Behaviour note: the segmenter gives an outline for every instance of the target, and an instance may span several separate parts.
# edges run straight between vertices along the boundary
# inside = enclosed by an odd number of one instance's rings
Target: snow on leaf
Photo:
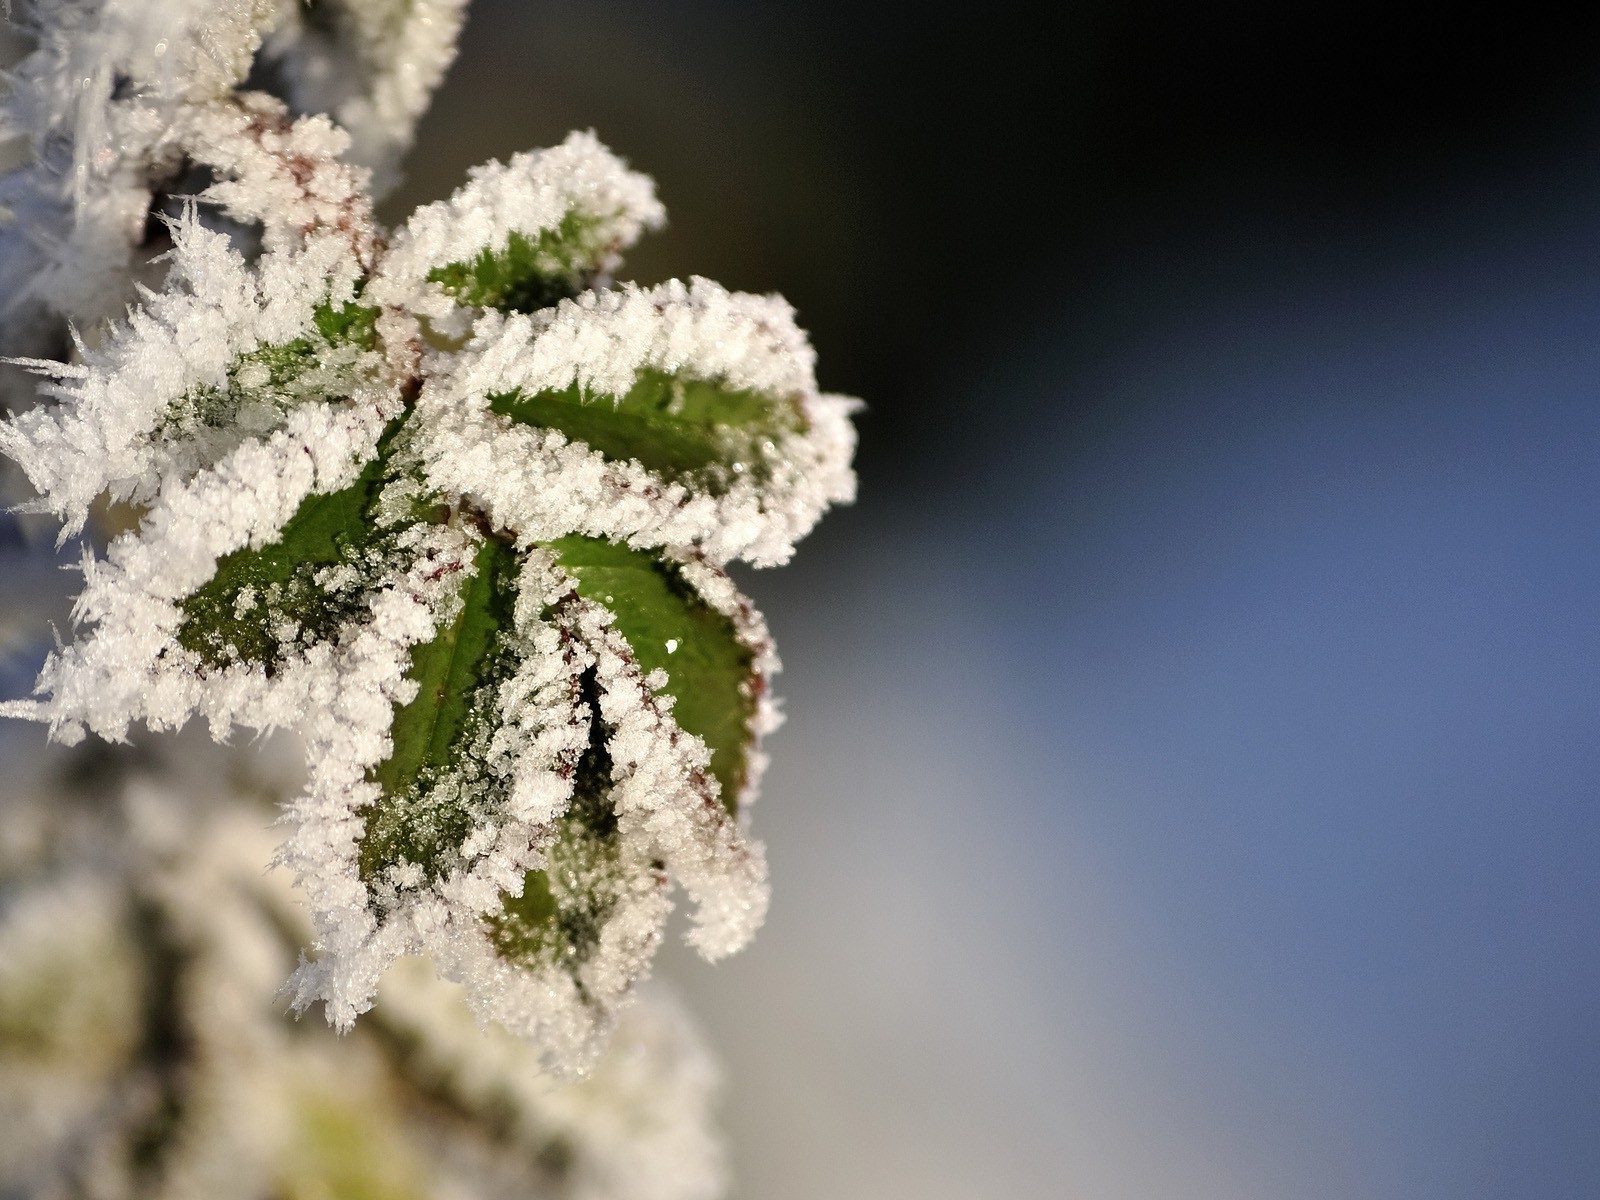
[[[584,443],[612,461],[632,460],[666,480],[698,482],[708,490],[724,492],[746,471],[759,480],[770,477],[776,442],[787,435],[807,432],[802,407],[792,398],[774,396],[647,368],[640,371],[626,391],[613,395],[591,393],[582,383],[530,393],[521,389],[489,397],[490,410],[520,424],[557,430],[573,441]]]
[[[736,817],[749,774],[748,757],[754,737],[752,725],[767,683],[756,667],[756,648],[742,641],[732,619],[703,601],[674,562],[598,539],[572,536],[549,545],[558,567],[573,577],[580,595],[611,610],[615,628],[626,640],[647,683],[661,671],[658,691],[673,698],[671,715],[678,727],[705,742],[723,806]]]
[[[375,293],[392,302],[402,302],[447,330],[457,329],[466,314],[455,311],[455,304],[528,312],[580,293],[619,265],[621,252],[635,243],[645,229],[660,227],[665,217],[649,178],[631,171],[590,134],[573,133],[557,148],[514,155],[508,164],[491,163],[473,170],[469,181],[448,200],[419,208],[398,232],[375,283]]]
[[[173,131],[174,144],[195,163],[211,168],[216,180],[198,197],[239,223],[260,223],[267,251],[292,249],[319,237],[335,237],[347,243],[364,268],[372,263],[374,232],[366,171],[341,161],[351,142],[347,133],[323,115],[292,118],[285,104],[263,93],[246,93],[226,102],[195,107]]]
[[[758,924],[766,899],[759,847],[745,843],[714,804],[719,788],[730,815],[753,790],[753,742],[763,729],[764,670],[772,666],[759,617],[736,622],[698,595],[691,575],[676,564],[611,543],[573,536],[540,549],[554,574],[575,588],[550,614],[577,641],[592,638],[613,679],[603,694],[598,669],[587,671],[579,681],[590,718],[589,744],[575,771],[572,803],[558,821],[546,868],[527,872],[520,895],[507,895],[487,926],[499,955],[535,970],[561,969],[572,974],[586,1000],[601,1011],[640,974],[661,929],[646,914],[664,913],[652,892],[684,869],[684,882],[701,909],[694,940],[714,956],[731,948],[742,936],[726,913],[739,911]]]
[[[85,727],[113,740],[123,739],[132,721],[143,720],[155,728],[176,727],[199,710],[220,734],[236,723],[267,729],[296,724],[306,703],[319,688],[329,648],[309,646],[294,668],[268,678],[257,663],[242,662],[208,673],[201,658],[177,640],[186,618],[182,602],[213,578],[219,560],[235,552],[272,543],[310,495],[342,491],[356,480],[392,414],[389,397],[367,394],[355,403],[310,405],[294,411],[281,429],[265,439],[248,439],[213,468],[166,489],[138,527],[112,541],[104,560],[84,558],[85,586],[75,605],[74,618],[93,627],[90,634],[58,650],[45,664],[36,690],[46,695],[33,714],[70,736]]]
[[[468,497],[525,544],[578,532],[644,546],[692,545],[716,562],[742,557],[760,566],[783,562],[828,505],[853,498],[851,400],[817,394],[810,350],[787,305],[777,298],[735,294],[699,279],[645,290],[628,285],[606,293],[591,292],[531,316],[485,318],[450,376],[431,380],[418,403],[429,431],[421,446],[431,480],[444,492]]]
[[[610,1020],[610,1009],[643,972],[660,936],[660,920],[665,914],[663,872],[638,845],[621,839],[610,796],[612,763],[606,747],[603,723],[594,712],[589,745],[575,771],[572,801],[556,823],[555,838],[545,850],[546,867],[525,873],[520,897],[503,893],[501,907],[486,918],[485,927],[499,957],[539,975],[560,972],[569,975],[583,1002],[596,1011],[596,1023]],[[592,676],[585,689],[593,700]]]
[[[181,435],[194,424],[183,417],[206,397],[230,390],[241,359],[266,347],[289,345],[316,332],[319,310],[350,304],[355,297],[356,265],[348,244],[337,239],[315,239],[301,250],[268,256],[252,267],[220,233],[203,228],[191,213],[174,226],[175,243],[167,289],[149,294],[101,350],[85,350],[83,365],[28,364],[55,380],[40,390],[56,403],[29,409],[0,428],[0,450],[22,465],[48,509],[65,521],[63,537],[80,530],[94,500],[107,491],[115,498],[146,502],[172,477],[188,475],[200,465],[197,448]]]
[[[493,720],[494,690],[513,664],[501,630],[513,626],[515,557],[503,543],[491,538],[480,543],[473,574],[463,583],[459,610],[431,640],[413,647],[408,677],[418,685],[416,697],[396,710],[391,733],[394,750],[372,773],[382,795],[368,812],[360,850],[361,877],[370,880],[398,867],[416,869],[425,880],[440,876],[476,827],[494,818],[487,812],[477,814],[495,798],[484,793],[497,783],[473,751],[484,748],[483,728]]]
[[[628,549],[577,537],[531,551],[529,571],[548,570],[562,599],[547,614],[594,665],[579,681],[590,718],[590,742],[575,779],[574,798],[560,833],[545,878],[529,875],[523,892],[493,925],[498,948],[507,953],[558,950],[588,973],[579,979],[591,994],[622,993],[643,970],[622,952],[605,962],[605,937],[615,926],[620,946],[653,946],[661,929],[621,898],[646,896],[651,877],[683,886],[696,906],[690,940],[712,959],[738,949],[760,924],[768,900],[762,847],[744,838],[730,812],[718,803],[719,783],[711,768],[712,745],[725,752],[723,770],[733,799],[753,793],[754,773],[749,755],[765,727],[763,668],[769,667],[758,618],[735,625],[692,592],[693,576]],[[676,640],[687,656],[676,676],[649,663],[668,656],[667,642]],[[596,935],[599,947],[590,962],[576,941]],[[676,721],[677,689],[686,698],[686,725]]]
[[[463,304],[474,307],[492,307],[515,312],[531,312],[579,294],[597,272],[596,267],[611,243],[601,222],[569,211],[556,227],[530,235],[513,228],[502,250],[486,248],[468,262],[454,262],[429,270],[428,279]]]
[[[240,662],[260,663],[270,672],[293,647],[334,640],[342,627],[360,619],[365,599],[364,582],[370,582],[396,555],[393,532],[380,524],[375,513],[389,473],[388,448],[401,424],[394,421],[354,483],[338,491],[308,494],[272,543],[259,547],[243,547],[221,557],[211,578],[180,602],[183,618],[174,635],[179,645],[214,668]]]

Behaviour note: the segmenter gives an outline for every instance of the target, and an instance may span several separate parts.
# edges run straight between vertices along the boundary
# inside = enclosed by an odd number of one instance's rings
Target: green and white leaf
[[[501,542],[484,541],[433,639],[414,645],[405,697],[394,709],[392,749],[367,767],[363,804],[339,808],[340,789],[315,772],[310,795],[324,797],[330,818],[358,823],[338,878],[327,878],[323,954],[296,974],[296,1004],[326,1000],[337,1022],[363,1011],[382,971],[399,955],[424,952],[450,977],[461,981],[479,1014],[530,1036],[558,1067],[589,1062],[661,938],[673,882],[685,888],[696,908],[690,940],[711,958],[737,950],[760,923],[767,900],[761,847],[747,841],[718,795],[749,796],[759,767],[756,738],[772,724],[765,675],[774,665],[760,620],[743,600],[730,616],[727,577],[695,562],[678,563],[592,539],[571,538],[529,551],[522,566]],[[289,861],[303,874],[316,873],[326,840],[292,841]],[[318,827],[297,809],[301,828]],[[309,886],[318,910],[323,888]]]
[[[38,688],[48,699],[9,706],[7,712],[48,720],[60,736],[75,740],[85,727],[112,740],[123,740],[131,723],[141,720],[155,728],[174,728],[199,711],[219,733],[238,723],[262,729],[296,725],[322,684],[334,651],[329,643],[306,644],[294,667],[269,677],[264,663],[226,655],[227,644],[210,638],[183,605],[206,586],[229,555],[260,556],[312,497],[342,492],[358,480],[394,410],[389,398],[368,395],[346,405],[308,405],[291,413],[283,428],[266,439],[249,439],[212,469],[166,491],[136,529],[113,540],[104,559],[84,558],[85,586],[74,607],[74,619],[91,627],[89,634],[58,650],[44,665]],[[182,644],[185,630],[200,652]],[[298,633],[281,638],[280,644],[300,641]]]
[[[525,544],[578,533],[645,546],[692,546],[717,563],[740,557],[762,566],[783,561],[828,506],[854,496],[852,401],[817,393],[810,350],[787,305],[777,298],[730,293],[706,280],[644,290],[630,286],[585,296],[531,316],[483,320],[455,370],[429,382],[418,404],[426,434],[421,446],[431,481],[444,493],[466,497]]]
[[[693,561],[681,562],[599,539],[570,536],[543,546],[561,572],[571,578],[579,596],[611,612],[614,630],[626,640],[641,675],[657,693],[671,698],[673,722],[705,743],[722,805],[733,818],[757,785],[756,744],[770,722],[766,712],[768,678],[776,666],[763,622],[748,601],[738,594],[726,575]]]
[[[218,558],[213,576],[179,603],[184,618],[174,633],[177,643],[214,669],[237,663],[259,664],[270,676],[285,660],[318,644],[336,642],[344,628],[363,619],[369,590],[404,567],[408,531],[417,523],[411,512],[385,513],[384,494],[410,482],[396,476],[405,467],[392,461],[390,451],[402,425],[396,418],[353,483],[341,490],[309,493],[268,545],[246,546]]]
[[[668,880],[685,887],[697,908],[690,940],[713,958],[739,947],[760,923],[767,897],[761,848],[742,839],[732,810],[754,791],[758,735],[769,726],[766,672],[774,666],[759,617],[735,620],[717,609],[696,589],[693,570],[611,543],[574,536],[532,551],[529,573],[543,565],[566,595],[548,614],[570,642],[591,648],[593,664],[579,680],[590,723],[589,742],[575,776],[572,803],[561,817],[546,869],[529,873],[519,896],[510,896],[488,926],[500,957],[543,971],[558,969],[571,974],[583,999],[603,1013],[609,999],[642,973],[666,912],[655,893]],[[725,788],[728,807],[716,803]]]
[[[430,319],[442,333],[465,333],[470,308],[529,312],[583,292],[618,267],[622,251],[634,244],[645,229],[661,226],[665,217],[649,177],[631,171],[589,133],[572,133],[559,147],[515,155],[508,164],[492,163],[473,169],[470,181],[449,200],[420,207],[398,232],[374,282],[374,295]]]
[[[326,1001],[330,1019],[343,1028],[368,1007],[382,971],[400,955],[435,951],[495,907],[502,890],[518,888],[527,870],[541,866],[554,821],[571,794],[573,773],[589,737],[575,689],[584,663],[565,651],[557,630],[538,620],[545,598],[528,592],[513,554],[498,540],[474,538],[448,571],[423,564],[374,601],[372,622],[351,642],[337,702],[304,724],[313,768],[308,790],[289,808],[296,827],[285,852],[309,892],[323,953],[296,973],[296,1004]]]
[[[188,477],[242,440],[219,418],[207,440],[191,436],[208,425],[205,414],[233,416],[216,398],[237,396],[242,410],[251,410],[244,385],[261,378],[262,357],[319,336],[319,313],[342,310],[355,299],[357,263],[346,241],[319,238],[298,251],[264,255],[255,267],[247,264],[224,235],[203,227],[191,211],[173,224],[172,266],[165,291],[148,294],[102,349],[83,348],[81,365],[31,360],[25,364],[54,381],[40,388],[50,402],[21,413],[0,427],[0,451],[19,463],[41,495],[38,507],[63,518],[63,536],[79,531],[98,496],[148,503],[166,483]],[[355,363],[347,351],[343,361],[318,362],[312,369],[331,372],[341,381],[336,394],[352,394]],[[284,364],[279,385],[287,385],[311,364]],[[251,413],[257,432],[265,432],[261,416]]]

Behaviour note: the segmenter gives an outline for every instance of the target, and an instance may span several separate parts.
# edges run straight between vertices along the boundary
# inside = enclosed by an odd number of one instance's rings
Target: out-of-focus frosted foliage
[[[309,931],[286,870],[262,871],[272,852],[271,799],[294,781],[283,754],[244,758],[187,736],[171,747],[145,737],[135,747],[54,753],[32,779],[9,779],[0,806],[0,1195],[276,1198],[547,1197],[714,1197],[725,1171],[719,1145],[709,1131],[716,1072],[683,1015],[660,993],[649,993],[623,1016],[607,1050],[583,1082],[561,1086],[540,1073],[537,1048],[503,1031],[478,1029],[457,987],[439,980],[423,960],[406,959],[385,977],[377,1010],[348,1037],[288,1018],[275,993]]]
[[[689,940],[710,960],[738,950],[760,926],[768,900],[763,850],[746,832],[775,710],[768,687],[778,662],[761,616],[724,573],[729,561],[780,564],[828,506],[853,497],[851,400],[818,393],[808,343],[779,297],[733,294],[702,278],[650,288],[612,283],[624,250],[664,219],[652,185],[587,134],[477,170],[455,195],[386,230],[372,210],[452,53],[464,0],[39,0],[21,16],[34,47],[16,68],[0,124],[26,151],[0,182],[0,338],[42,385],[13,394],[0,445],[36,493],[21,509],[56,518],[77,549],[76,636],[47,655],[32,698],[0,711],[47,723],[56,742],[145,740],[201,716],[219,743],[236,730],[293,730],[306,751],[306,779],[269,834],[248,786],[170,779],[145,758],[76,750],[86,782],[56,820],[41,792],[14,801],[21,820],[0,894],[0,1051],[14,1062],[15,1184],[29,1194],[363,1196],[524,1194],[535,1176],[549,1195],[698,1197],[717,1191],[717,1159],[703,1130],[707,1072],[677,1018],[625,1007],[650,966],[678,888],[691,900]],[[339,1048],[281,1022],[268,999],[279,986],[297,1013],[319,1002],[341,1032],[375,1007]],[[534,1068],[592,1074],[577,1092],[541,1092]],[[258,872],[270,861],[296,886],[309,920]]]

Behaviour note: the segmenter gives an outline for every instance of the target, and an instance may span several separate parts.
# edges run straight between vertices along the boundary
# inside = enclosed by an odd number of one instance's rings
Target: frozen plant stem
[[[777,722],[768,687],[777,663],[763,620],[722,570],[729,561],[780,564],[828,506],[853,497],[851,400],[818,393],[809,345],[780,298],[733,294],[710,282],[611,285],[622,252],[664,218],[652,186],[587,134],[477,170],[458,193],[386,231],[372,218],[371,172],[387,177],[452,49],[460,0],[351,0],[306,8],[286,0],[43,0],[33,11],[38,47],[16,73],[6,121],[33,142],[33,160],[0,182],[11,215],[0,257],[17,289],[5,314],[12,345],[44,347],[68,319],[85,330],[69,359],[30,357],[43,399],[0,426],[0,443],[71,537],[104,500],[134,506],[138,524],[83,560],[77,638],[47,659],[34,698],[0,710],[47,723],[57,741],[175,728],[201,715],[219,741],[235,728],[296,730],[307,749],[310,784],[287,808],[281,854],[310,904],[312,945],[288,985],[297,1009],[319,1002],[341,1030],[372,1005],[381,977],[402,955],[426,955],[480,1016],[525,1036],[546,1065],[572,1072],[590,1064],[658,944],[674,887],[692,902],[691,942],[711,960],[741,948],[761,923],[768,899],[763,850],[745,831],[763,760],[758,739]],[[112,325],[95,324],[146,268],[138,248],[165,207],[166,275]],[[245,78],[277,80],[278,95],[243,88]]]

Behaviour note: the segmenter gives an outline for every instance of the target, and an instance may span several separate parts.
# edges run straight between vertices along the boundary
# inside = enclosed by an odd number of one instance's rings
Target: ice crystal
[[[340,1030],[372,1006],[386,972],[404,957],[425,955],[479,1017],[525,1035],[528,1055],[563,1071],[591,1065],[653,957],[678,888],[691,902],[689,941],[711,960],[740,949],[762,922],[768,897],[763,849],[745,831],[763,760],[758,740],[777,723],[768,683],[778,663],[763,621],[722,569],[731,561],[780,564],[828,506],[853,496],[851,400],[819,393],[810,348],[786,303],[697,280],[649,288],[611,283],[625,250],[664,219],[652,185],[587,134],[477,170],[456,194],[388,232],[373,220],[369,167],[387,172],[451,53],[460,0],[347,0],[307,10],[275,2],[165,5],[159,29],[129,0],[55,0],[38,8],[39,46],[20,71],[12,121],[35,140],[35,158],[0,187],[53,219],[0,245],[35,281],[70,275],[54,311],[82,321],[132,259],[148,210],[182,178],[204,185],[164,215],[165,279],[138,288],[124,318],[80,339],[71,360],[31,358],[44,400],[0,427],[0,449],[20,465],[68,538],[108,501],[131,506],[132,518],[99,555],[82,549],[77,638],[47,658],[33,699],[0,710],[46,722],[61,742],[175,728],[202,716],[218,740],[235,729],[296,731],[307,749],[308,784],[285,808],[280,860],[300,885],[312,916],[309,949],[287,986],[297,1009],[319,1003]],[[88,54],[93,63],[70,131],[49,98],[70,92]],[[282,98],[240,88],[245,77],[277,81]]]

